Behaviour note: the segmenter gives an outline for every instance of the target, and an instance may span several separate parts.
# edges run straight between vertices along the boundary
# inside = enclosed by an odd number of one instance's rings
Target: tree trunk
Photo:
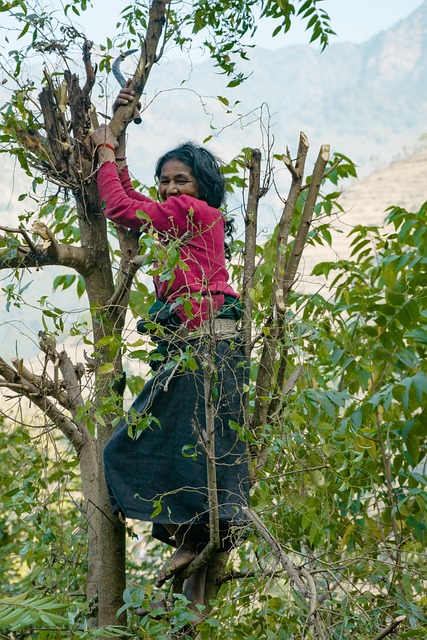
[[[102,451],[110,435],[106,430],[100,430],[97,440],[98,476],[98,519],[97,528],[98,538],[97,542],[98,550],[98,569],[97,574],[99,599],[98,603],[99,622],[101,626],[113,624],[126,624],[126,617],[123,613],[118,620],[116,613],[123,603],[122,597],[126,584],[125,561],[125,529],[124,522],[120,520],[118,516],[112,514],[105,479],[102,457]]]
[[[95,442],[92,438],[88,438],[82,448],[79,455],[79,462],[84,500],[84,515],[87,521],[88,533],[87,583],[86,594],[90,609],[93,610],[95,604],[98,598],[98,592],[97,571],[98,567],[97,532],[98,527],[97,523],[99,498],[98,497],[97,462],[97,456]]]

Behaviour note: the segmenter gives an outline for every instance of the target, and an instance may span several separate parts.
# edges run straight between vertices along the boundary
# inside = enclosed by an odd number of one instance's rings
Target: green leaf
[[[111,363],[105,363],[100,366],[98,371],[99,375],[106,375],[111,373],[114,372],[115,369],[113,364]]]
[[[26,628],[43,624],[55,629],[59,625],[64,626],[68,626],[68,620],[65,616],[60,614],[66,610],[66,606],[58,601],[56,596],[41,597],[37,595],[33,596],[27,593],[0,599],[0,628],[9,628],[15,631]]]

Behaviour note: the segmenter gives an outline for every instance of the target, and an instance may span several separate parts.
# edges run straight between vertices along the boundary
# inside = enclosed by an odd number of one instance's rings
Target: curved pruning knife
[[[138,49],[133,49],[121,53],[115,60],[112,65],[112,71],[114,76],[122,88],[126,86],[126,79],[120,69],[121,62],[125,60],[128,56],[139,51]],[[133,120],[136,124],[141,124],[142,120],[139,112],[137,108],[135,108]]]

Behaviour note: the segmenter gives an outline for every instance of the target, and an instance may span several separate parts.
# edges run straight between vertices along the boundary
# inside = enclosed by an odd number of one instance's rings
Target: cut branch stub
[[[314,212],[315,207],[324,173],[330,154],[330,145],[322,145],[317,158],[300,222],[299,226],[285,272],[278,287],[275,301],[279,312],[284,313],[289,295],[292,289],[310,228]]]
[[[283,280],[286,268],[286,248],[296,205],[301,189],[306,159],[309,147],[308,139],[302,131],[300,135],[296,161],[294,166],[290,158],[290,154],[288,148],[286,155],[293,168],[291,172],[292,181],[279,224],[276,252],[276,261],[271,298],[271,315],[266,325],[269,329],[264,339],[260,360],[256,384],[256,396],[253,415],[252,429],[255,433],[266,421],[270,402],[270,395],[273,384],[274,364],[277,354],[278,330],[276,319],[273,318],[277,300],[277,290],[284,287],[280,284]]]
[[[52,169],[54,169],[56,174],[61,174],[67,172],[68,162],[68,157],[71,151],[71,147],[68,140],[68,135],[66,129],[66,124],[61,111],[58,106],[56,95],[51,78],[47,75],[47,86],[43,88],[39,95],[40,104],[43,115],[50,152],[53,163]]]

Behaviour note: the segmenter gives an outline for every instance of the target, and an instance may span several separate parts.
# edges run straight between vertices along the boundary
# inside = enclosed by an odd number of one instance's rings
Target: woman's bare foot
[[[194,550],[181,547],[175,551],[175,552],[167,562],[163,566],[159,572],[155,584],[156,587],[160,587],[169,579],[189,565],[196,556],[197,555]]]
[[[196,613],[198,617],[197,622],[200,622],[204,617],[197,605],[204,605],[207,566],[205,565],[187,578],[184,582],[183,594],[190,602],[189,606],[190,610]]]

